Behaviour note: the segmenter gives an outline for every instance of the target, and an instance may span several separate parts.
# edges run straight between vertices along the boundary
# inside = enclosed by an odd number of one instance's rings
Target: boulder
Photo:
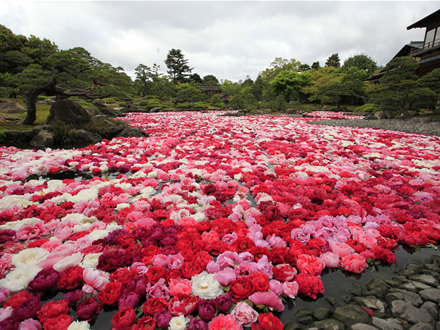
[[[25,108],[18,103],[12,101],[6,100],[0,100],[0,112],[5,113],[22,113],[26,112]]]
[[[39,131],[39,132],[32,140],[30,143],[31,146],[35,148],[41,149],[50,148],[54,146],[55,142],[54,135],[49,131],[45,129],[43,129]]]
[[[378,119],[390,119],[394,118],[394,117],[393,113],[389,110],[383,110],[379,111],[376,111],[374,114],[374,116]]]
[[[82,148],[92,144],[95,144],[102,141],[102,137],[99,135],[95,133],[86,131],[87,130],[78,129],[80,130],[74,130],[76,131],[72,134],[73,146],[76,148]]]
[[[49,98],[44,100],[37,101],[36,104],[48,105],[52,105],[53,104],[56,102],[56,97],[51,97],[53,98]]]
[[[162,108],[160,107],[154,107],[152,108],[151,108],[149,112],[152,113],[161,112]]]
[[[346,306],[336,307],[336,308],[333,314],[333,318],[341,322],[348,328],[357,323],[364,323],[368,324],[370,321],[370,317],[368,313],[358,305],[351,304]]]
[[[124,129],[117,134],[118,137],[148,137],[148,134],[144,132],[144,131],[140,129],[134,128],[127,126],[123,125],[125,126]]]
[[[95,105],[102,114],[111,117],[118,117],[119,115],[118,113],[112,110],[113,109],[109,107],[103,103],[99,101],[96,101],[92,104]]]
[[[51,107],[49,115],[47,119],[47,123],[58,121],[70,124],[83,124],[87,123],[91,121],[91,117],[86,110],[77,103],[73,101],[69,100],[57,100]]]

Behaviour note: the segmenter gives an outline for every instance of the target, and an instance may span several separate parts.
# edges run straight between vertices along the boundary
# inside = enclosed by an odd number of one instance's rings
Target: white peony
[[[20,251],[19,253],[12,256],[12,264],[16,267],[18,267],[28,265],[35,265],[49,256],[49,252],[46,250],[42,248],[31,248]]]
[[[31,265],[26,265],[18,267],[14,269],[6,275],[6,277],[0,280],[0,286],[4,287],[13,293],[24,290],[26,289],[30,281],[34,279],[34,277],[43,269],[37,265],[29,264]]]
[[[53,268],[57,271],[61,272],[70,267],[79,265],[83,258],[83,254],[79,252],[78,252],[63,258],[54,264]]]
[[[189,324],[189,319],[182,315],[180,316],[174,317],[170,320],[168,328],[170,330],[184,330],[186,329],[188,324]]]
[[[90,324],[86,321],[75,321],[71,323],[67,329],[68,330],[89,330],[90,328]]]
[[[204,299],[211,299],[215,298],[219,296],[223,293],[223,289],[219,282],[215,279],[214,279],[213,275],[208,273],[205,271],[197,275],[195,275],[191,278],[192,284],[192,292],[194,295]]]
[[[99,256],[103,253],[91,253],[87,255],[86,255],[80,264],[80,266],[87,269],[88,268],[96,268],[98,264],[98,262]]]
[[[42,221],[41,219],[35,218],[26,218],[26,219],[9,222],[8,222],[5,224],[0,226],[0,230],[5,229],[10,229],[18,231],[21,228],[27,225],[33,226],[36,223]]]

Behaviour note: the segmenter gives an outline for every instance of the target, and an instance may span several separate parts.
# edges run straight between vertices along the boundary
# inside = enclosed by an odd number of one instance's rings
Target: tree
[[[305,73],[300,73],[292,71],[281,71],[270,83],[270,85],[273,89],[277,95],[282,94],[287,102],[294,100],[300,100],[302,88],[309,84],[309,75]]]
[[[338,107],[342,95],[347,95],[349,94],[342,82],[343,75],[340,69],[331,66],[316,70],[312,70],[310,73],[311,84],[303,87],[302,91],[309,95],[309,100],[313,102],[317,101],[318,102],[323,105],[327,103],[335,103]]]
[[[365,90],[365,86],[366,82],[363,80],[368,76],[366,71],[355,66],[351,66],[353,67],[348,68],[346,72],[344,72],[343,77],[341,82],[348,93],[357,98],[362,99],[363,103],[367,103],[367,100]]]
[[[203,77],[202,85],[208,88],[209,92],[209,94],[211,97],[215,95],[214,94],[218,93],[219,89],[219,82],[217,78],[213,75],[207,75]]]
[[[342,67],[343,71],[347,71],[352,67],[356,67],[361,70],[365,70],[367,74],[368,75],[372,75],[376,71],[378,67],[376,62],[372,59],[366,55],[362,54],[361,54],[350,57],[344,61],[344,63]]]
[[[184,58],[183,52],[179,49],[171,49],[168,54],[165,63],[168,69],[167,72],[172,78],[175,82],[186,82],[187,78],[193,69],[188,66],[188,60]]]
[[[182,83],[177,86],[177,90],[176,99],[180,102],[188,102],[192,104],[199,101],[203,100],[205,96],[203,92],[198,88],[194,86],[193,86],[189,83]]]
[[[136,75],[135,84],[137,88],[139,94],[143,96],[147,95],[153,84],[156,81],[160,74],[158,73],[159,67],[157,64],[154,64],[152,68],[142,64],[139,64],[135,70]]]
[[[280,95],[276,97],[274,101],[271,102],[271,110],[274,111],[281,111],[283,112],[287,110],[288,104],[285,99],[283,95]]]
[[[317,62],[313,62],[311,68],[311,69],[316,70],[320,68],[320,64],[318,60]]]
[[[195,73],[189,76],[189,81],[197,84],[203,84],[203,81],[199,74]]]
[[[334,53],[336,54],[332,54],[327,60],[325,64],[325,67],[330,67],[339,68],[340,66],[340,61],[338,53]]]
[[[270,67],[266,69],[261,73],[261,77],[270,80],[272,79],[278,74],[282,71],[293,71],[298,72],[301,65],[301,63],[293,58],[289,60],[281,58],[282,57],[276,57],[274,61],[270,64]]]
[[[415,72],[418,66],[416,60],[411,57],[397,57],[387,64],[384,69],[385,73],[379,82],[373,94],[374,103],[381,109],[396,110],[403,116],[408,116],[407,107],[417,93],[419,92],[416,83],[418,77]]]

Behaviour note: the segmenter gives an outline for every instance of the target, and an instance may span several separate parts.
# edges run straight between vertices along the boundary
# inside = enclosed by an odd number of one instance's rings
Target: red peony
[[[191,277],[200,273],[204,270],[203,269],[200,265],[200,264],[194,261],[184,261],[180,270],[183,276],[188,279],[191,279]]]
[[[230,290],[235,298],[238,299],[245,299],[249,297],[255,290],[253,285],[251,281],[248,277],[242,277],[237,279],[236,279],[232,282],[230,286]]]
[[[81,285],[83,281],[83,275],[82,275],[84,270],[82,267],[78,266],[73,266],[68,268],[60,274],[57,281],[57,285],[60,290],[69,291],[74,289]]]
[[[322,281],[319,277],[309,274],[303,273],[301,273],[297,275],[295,279],[299,286],[299,293],[306,295],[314,299],[318,298],[317,297],[317,294],[325,292],[324,291],[324,289]]]
[[[46,304],[37,312],[37,316],[41,323],[45,323],[48,319],[54,318],[60,315],[64,314],[68,315],[70,312],[70,308],[68,304],[67,300],[63,299],[64,300],[54,301],[50,301]]]
[[[135,322],[136,318],[136,313],[132,306],[127,306],[125,307],[124,307],[115,314],[112,319],[112,324],[115,329],[125,329],[129,327]]]
[[[262,328],[262,329],[267,330],[282,330],[284,327],[283,323],[280,321],[281,320],[272,314],[274,313],[260,313],[258,317],[258,321]]]
[[[165,274],[165,269],[162,267],[149,267],[147,273],[146,271],[145,276],[154,284],[155,284],[162,278],[164,278]]]
[[[122,285],[121,283],[117,282],[111,282],[107,284],[106,285],[102,291],[98,294],[97,298],[99,302],[105,305],[112,305],[116,303],[121,295]]]
[[[146,301],[142,306],[142,310],[144,314],[153,316],[156,314],[168,309],[169,304],[167,300],[163,298],[158,298],[154,297],[156,298],[151,298]]]
[[[52,318],[46,321],[43,325],[43,329],[46,330],[67,330],[73,320],[73,316],[69,316],[65,314],[62,314],[54,318]]]
[[[291,266],[287,264],[281,264],[277,265],[272,268],[274,279],[284,282],[285,281],[292,281],[295,277],[297,274],[297,270]]]
[[[173,316],[188,315],[195,311],[197,307],[198,301],[198,297],[196,296],[183,295],[179,296],[175,296],[170,300],[169,305],[169,309]]]
[[[140,330],[149,329],[153,330],[156,329],[156,323],[154,319],[151,317],[147,316],[142,318],[141,318],[136,325],[136,330]]]
[[[33,293],[23,290],[13,295],[4,303],[3,307],[5,308],[10,306],[10,307],[14,308],[19,306],[25,302],[26,301],[33,297]]]
[[[251,281],[255,291],[264,292],[268,290],[270,286],[269,283],[269,279],[268,275],[260,272],[255,272],[249,276],[250,281]]]

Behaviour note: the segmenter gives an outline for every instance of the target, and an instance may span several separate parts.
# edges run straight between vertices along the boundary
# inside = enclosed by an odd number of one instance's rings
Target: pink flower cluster
[[[0,147],[0,329],[86,329],[95,323],[103,308],[115,311],[112,321],[115,329],[167,328],[172,329],[243,329],[282,329],[283,325],[278,317],[284,309],[283,300],[305,295],[314,299],[325,293],[321,277],[325,268],[338,268],[361,274],[371,262],[394,263],[396,259],[394,252],[400,245],[423,246],[440,242],[440,137],[379,130],[316,126],[311,118],[256,116],[237,117],[219,116],[222,112],[130,114],[122,119],[150,134],[148,138],[115,138],[78,150],[23,150]],[[65,292],[65,298],[47,303],[43,299],[46,292]],[[64,172],[76,172],[77,179],[54,179]],[[328,113],[314,113],[315,118],[326,118]],[[341,113],[331,113],[334,118],[344,118]]]

